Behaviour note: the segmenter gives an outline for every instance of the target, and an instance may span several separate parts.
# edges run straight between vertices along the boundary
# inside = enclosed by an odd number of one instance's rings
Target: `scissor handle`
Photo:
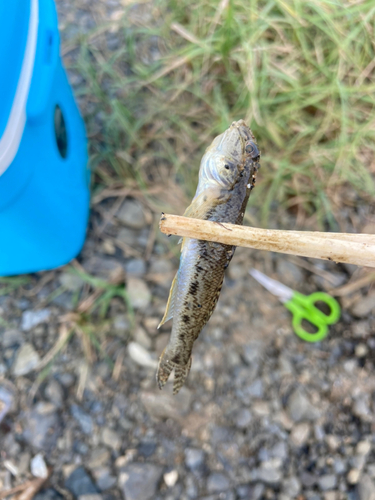
[[[338,302],[331,296],[323,292],[316,292],[307,296],[294,291],[293,298],[284,304],[290,310],[293,315],[292,325],[295,332],[302,339],[309,342],[317,342],[325,338],[328,332],[328,325],[332,324],[338,321],[341,311]],[[311,333],[305,330],[302,326],[302,320],[306,320],[317,328],[317,332]],[[328,315],[317,308],[315,304],[321,301],[328,305],[330,312]]]

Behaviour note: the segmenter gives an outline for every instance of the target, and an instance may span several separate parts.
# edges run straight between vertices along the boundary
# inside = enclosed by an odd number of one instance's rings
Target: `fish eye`
[[[229,165],[225,164],[224,167],[227,171],[228,170],[230,169]]]
[[[250,141],[246,144],[245,149],[246,153],[252,156],[250,157],[252,158],[256,158],[259,156],[259,152],[258,148],[254,142]]]

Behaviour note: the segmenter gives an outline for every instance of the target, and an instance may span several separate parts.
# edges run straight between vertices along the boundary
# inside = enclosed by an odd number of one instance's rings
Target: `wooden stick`
[[[220,223],[171,215],[163,214],[160,221],[160,229],[163,233],[222,243],[222,244],[246,247],[289,254],[348,263],[362,266],[375,267],[375,235],[368,234],[328,233],[296,231],[274,230],[256,228],[225,223]]]

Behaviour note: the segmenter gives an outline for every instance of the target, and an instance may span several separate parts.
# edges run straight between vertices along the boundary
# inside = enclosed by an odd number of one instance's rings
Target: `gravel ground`
[[[135,313],[135,328],[131,338],[131,324],[122,298],[112,299],[105,325],[105,351],[115,367],[93,353],[85,340],[84,326],[59,350],[43,379],[39,379],[41,360],[52,359],[59,335],[62,343],[68,327],[74,320],[75,299],[88,285],[65,269],[33,276],[31,284],[0,297],[0,421],[0,492],[50,474],[41,491],[34,497],[38,500],[72,499],[89,500],[173,500],[177,499],[234,500],[287,499],[312,500],[375,500],[375,382],[374,365],[375,341],[371,335],[375,326],[375,292],[370,286],[359,288],[354,285],[365,273],[354,267],[238,249],[228,272],[218,307],[195,346],[192,370],[185,388],[173,398],[170,384],[161,392],[156,388],[155,373],[157,359],[168,340],[170,325],[155,329],[164,311],[169,288],[178,263],[158,237],[155,241],[151,210],[140,197],[128,198],[119,206],[104,201],[92,215],[93,222],[109,210],[114,216],[107,222],[100,240],[92,229],[77,265],[92,275],[109,280],[124,273]],[[303,343],[292,332],[289,312],[246,274],[252,265],[303,293],[341,288],[342,320],[331,328],[328,339],[316,344]],[[80,31],[93,27],[89,1],[84,9],[74,10],[75,2],[58,1],[63,41]],[[110,18],[121,6],[110,0],[102,10]],[[350,292],[341,287],[355,283]]]

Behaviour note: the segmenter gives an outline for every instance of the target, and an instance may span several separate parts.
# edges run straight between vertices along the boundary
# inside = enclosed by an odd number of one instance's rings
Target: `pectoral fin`
[[[172,283],[169,295],[165,312],[163,317],[160,323],[157,328],[159,329],[163,324],[171,319],[172,319],[174,312],[174,306],[175,298],[177,287],[176,285],[177,281],[177,272],[176,274],[172,282]]]

